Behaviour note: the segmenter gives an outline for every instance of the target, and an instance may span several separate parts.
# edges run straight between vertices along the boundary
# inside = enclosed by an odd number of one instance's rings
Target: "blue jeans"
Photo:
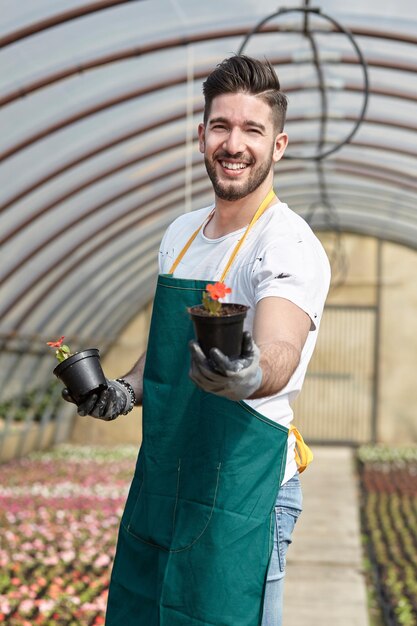
[[[275,521],[274,546],[268,570],[264,601],[262,626],[282,626],[283,592],[287,549],[292,541],[291,536],[296,522],[302,510],[302,493],[300,479],[298,473],[284,484],[279,490],[275,506]]]

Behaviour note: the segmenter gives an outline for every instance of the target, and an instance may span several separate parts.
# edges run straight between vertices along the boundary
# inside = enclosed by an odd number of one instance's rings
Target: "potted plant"
[[[99,352],[98,348],[92,348],[77,352],[72,354],[69,347],[63,343],[65,337],[63,336],[56,341],[47,342],[47,345],[55,349],[55,356],[59,362],[53,371],[54,375],[63,382],[68,389],[73,399],[78,403],[90,392],[100,388],[107,387],[107,382],[101,367]]]
[[[216,347],[222,351],[225,355],[231,358],[239,357],[241,353],[243,329],[244,320],[249,306],[233,303],[221,303],[220,299],[231,293],[231,289],[222,282],[218,282],[214,284],[208,284],[206,289],[203,293],[202,304],[189,307],[188,311],[193,322],[196,337],[205,355],[208,359],[211,348]]]

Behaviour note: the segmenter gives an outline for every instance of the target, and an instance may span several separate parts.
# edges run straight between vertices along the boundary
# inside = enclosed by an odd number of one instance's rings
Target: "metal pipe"
[[[21,40],[56,26],[89,14],[99,12],[115,6],[138,0],[97,0],[79,7],[58,13],[54,15],[32,23],[28,26],[22,27],[4,36],[0,37],[0,48],[4,48]]]

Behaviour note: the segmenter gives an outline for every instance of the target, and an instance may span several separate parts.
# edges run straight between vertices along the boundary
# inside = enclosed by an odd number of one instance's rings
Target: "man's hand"
[[[124,414],[132,408],[132,399],[127,388],[122,384],[115,380],[107,380],[107,388],[102,389],[97,392],[93,392],[77,406],[78,415],[83,416],[89,415],[93,417],[108,421],[116,419],[119,415]],[[71,396],[68,389],[64,388],[62,392],[62,397],[67,401],[76,404],[75,400]]]
[[[249,332],[244,332],[242,343],[242,352],[239,358],[231,359],[216,348],[210,349],[210,361],[206,358],[199,345],[196,341],[190,341],[191,361],[190,378],[205,391],[236,401],[248,398],[262,385],[262,371],[259,365],[260,353]]]

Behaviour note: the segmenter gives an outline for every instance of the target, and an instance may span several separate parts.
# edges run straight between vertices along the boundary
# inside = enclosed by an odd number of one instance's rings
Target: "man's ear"
[[[198,132],[199,148],[200,152],[204,154],[205,148],[205,127],[203,123],[198,124]]]
[[[285,132],[280,132],[276,137],[275,141],[275,145],[273,155],[273,160],[276,164],[282,157],[288,144],[288,136]]]

